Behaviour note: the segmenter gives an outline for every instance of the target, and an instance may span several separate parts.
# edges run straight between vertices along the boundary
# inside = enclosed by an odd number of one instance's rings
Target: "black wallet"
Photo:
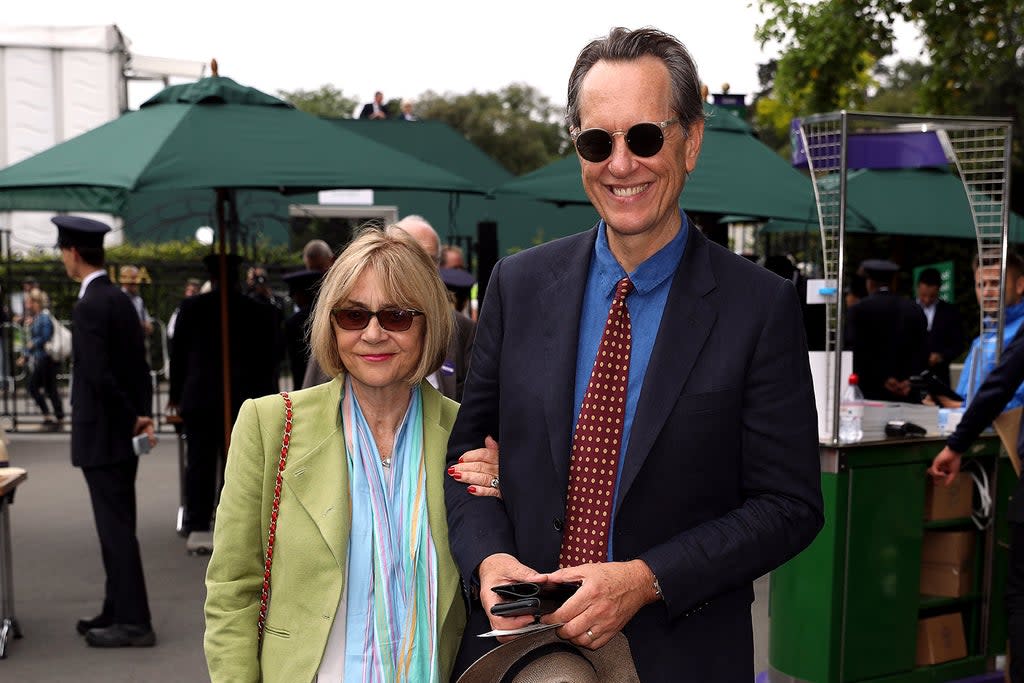
[[[922,437],[927,434],[926,430],[922,427],[914,423],[901,420],[889,420],[885,426],[884,431],[887,436],[896,437]]]
[[[505,600],[492,606],[490,611],[493,615],[506,617],[526,615],[532,615],[536,618],[555,611],[576,592],[581,584],[575,583],[547,584],[543,585],[530,582],[521,582],[496,586],[491,589]]]

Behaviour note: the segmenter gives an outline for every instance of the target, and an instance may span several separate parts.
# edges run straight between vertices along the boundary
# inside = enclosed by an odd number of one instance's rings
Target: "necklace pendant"
[[[387,458],[382,458],[381,461],[382,466],[386,468],[390,468],[391,466],[391,458],[389,457]]]

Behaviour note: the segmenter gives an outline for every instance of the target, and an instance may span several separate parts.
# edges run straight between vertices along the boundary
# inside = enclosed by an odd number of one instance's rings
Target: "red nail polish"
[[[447,473],[450,475],[454,475],[455,473],[455,468],[456,467],[452,466],[448,468]]]
[[[467,489],[468,492],[472,494],[476,493],[476,487],[474,486],[469,486]]]
[[[452,475],[453,478],[457,480],[460,480],[462,476],[463,475],[459,472],[454,472]]]
[[[463,457],[459,457],[458,462],[461,463],[465,460],[464,459]]]

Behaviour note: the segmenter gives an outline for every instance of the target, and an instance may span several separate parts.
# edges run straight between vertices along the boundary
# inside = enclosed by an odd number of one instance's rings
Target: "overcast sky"
[[[295,0],[263,2],[176,0],[159,4],[138,0],[5,0],[0,23],[8,25],[118,25],[135,54],[205,61],[216,56],[222,75],[265,91],[315,89],[328,82],[360,102],[370,101],[375,90],[382,90],[387,98],[414,98],[424,90],[458,93],[494,91],[516,81],[536,87],[556,104],[564,105],[567,76],[581,47],[613,26],[637,27],[650,24],[677,36],[691,49],[703,80],[714,93],[727,81],[733,93],[753,93],[757,86],[757,65],[774,56],[771,47],[765,53],[752,35],[760,17],[748,0],[679,0],[675,3],[595,0],[573,4],[549,0],[517,0],[502,3],[461,0],[414,2],[410,0]],[[912,37],[900,43],[904,50],[917,52]]]

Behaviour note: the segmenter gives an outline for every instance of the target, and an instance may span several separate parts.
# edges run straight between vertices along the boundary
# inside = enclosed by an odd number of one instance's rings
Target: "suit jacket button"
[[[563,530],[563,520],[556,518],[553,521],[553,527],[555,531],[560,532]]]

